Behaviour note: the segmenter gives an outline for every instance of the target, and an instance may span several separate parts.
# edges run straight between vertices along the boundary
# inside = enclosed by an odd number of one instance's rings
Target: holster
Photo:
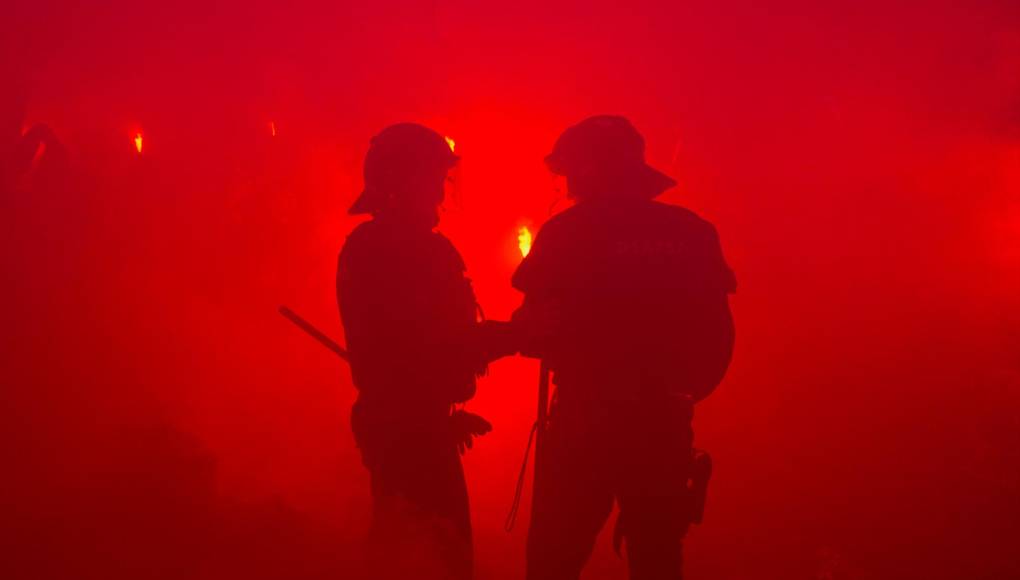
[[[702,524],[707,495],[707,491],[712,471],[712,460],[707,451],[692,448],[690,470],[684,492],[685,496],[685,508],[682,518],[687,521],[677,521],[676,524],[685,528],[691,524]],[[619,556],[627,531],[627,523],[622,513],[618,518],[613,530],[613,548]]]

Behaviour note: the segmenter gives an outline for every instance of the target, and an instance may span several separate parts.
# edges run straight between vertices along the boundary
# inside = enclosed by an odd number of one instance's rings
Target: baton
[[[292,310],[285,306],[279,306],[279,313],[321,344],[336,354],[344,360],[349,362],[349,354],[342,346]]]
[[[540,487],[539,482],[540,466],[543,462],[541,452],[544,432],[548,418],[550,376],[551,372],[545,360],[541,360],[540,366],[538,392],[537,418],[530,432],[510,509],[504,523],[504,530],[509,533],[514,527],[516,522],[526,476],[526,472],[533,443],[534,445],[532,511],[536,510],[536,505],[541,501],[538,497]]]
[[[550,376],[551,373],[548,365],[544,359],[540,362],[540,370],[538,386],[537,426],[535,436],[535,446],[534,479],[538,481],[540,460],[542,456],[543,441],[544,439],[543,434],[547,425],[549,398]]]

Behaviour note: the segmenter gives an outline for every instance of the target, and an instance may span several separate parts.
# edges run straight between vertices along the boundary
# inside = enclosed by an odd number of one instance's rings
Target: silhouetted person
[[[5,203],[12,202],[6,197],[32,190],[43,195],[50,194],[52,189],[64,189],[68,187],[69,156],[66,148],[61,142],[54,131],[45,123],[26,124],[27,101],[22,91],[17,88],[22,84],[18,82],[19,75],[9,75],[5,80],[9,81],[0,95],[0,193],[4,198],[0,202]],[[21,204],[23,200],[13,200],[14,205]]]
[[[67,178],[69,159],[67,150],[50,127],[43,123],[37,123],[28,129],[19,141],[11,159],[12,179],[23,188],[46,191],[64,186]]]
[[[349,211],[353,214],[371,214],[373,219],[358,226],[349,236],[340,255],[337,277],[338,301],[349,351],[353,379],[359,393],[351,418],[355,438],[371,477],[373,512],[370,545],[379,576],[422,577],[437,558],[441,578],[470,578],[472,568],[471,528],[467,492],[458,450],[471,445],[471,437],[490,430],[484,419],[452,408],[474,396],[476,375],[484,371],[487,356],[482,352],[484,327],[478,323],[478,307],[460,255],[448,239],[435,230],[448,172],[458,160],[441,135],[423,126],[405,123],[386,128],[372,140],[364,165],[365,190]]]
[[[13,297],[17,297],[22,308],[16,310],[20,313],[35,311],[36,335],[46,336],[39,325],[48,317],[57,328],[68,329],[74,326],[66,319],[70,311],[80,311],[79,292],[86,268],[83,260],[89,240],[87,235],[92,224],[92,205],[78,173],[72,167],[68,150],[51,128],[43,123],[36,123],[22,133],[19,129],[14,140],[10,139],[14,124],[10,122],[3,147],[7,153],[0,161],[2,232],[0,236],[0,255],[10,275],[6,291]]]
[[[735,278],[725,262],[714,227],[687,209],[652,201],[676,182],[644,163],[644,140],[625,118],[598,115],[564,131],[546,161],[552,171],[566,177],[569,194],[577,204],[549,220],[539,232],[532,249],[513,277],[513,285],[526,295],[513,320],[527,354],[542,357],[553,371],[556,390],[540,457],[527,550],[527,576],[530,580],[577,579],[615,502],[621,510],[615,537],[625,545],[631,579],[677,579],[681,577],[681,542],[692,520],[697,518],[694,493],[687,488],[692,475],[692,415],[694,403],[708,395],[722,379],[732,354],[733,326],[726,295],[735,290]]]

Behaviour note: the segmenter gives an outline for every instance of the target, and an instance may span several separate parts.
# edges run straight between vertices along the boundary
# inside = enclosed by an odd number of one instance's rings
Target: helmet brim
[[[642,180],[643,192],[651,198],[657,197],[666,191],[677,186],[678,182],[671,177],[647,164],[644,164],[641,170],[642,176]]]
[[[348,210],[348,215],[359,215],[371,213],[368,207],[369,205],[366,200],[365,192],[364,191],[360,193],[355,201]]]
[[[653,198],[678,185],[676,180],[648,164],[643,162],[632,168],[625,171],[632,174],[632,178],[638,187],[638,193],[649,198]],[[546,166],[555,174],[568,177],[570,172],[565,169],[561,161],[553,153],[545,157]]]
[[[365,188],[358,196],[348,210],[348,215],[361,215],[374,213],[380,209],[378,196],[371,189]]]

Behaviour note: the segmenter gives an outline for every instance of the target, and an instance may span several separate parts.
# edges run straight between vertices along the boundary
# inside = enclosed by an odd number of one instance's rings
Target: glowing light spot
[[[276,127],[275,122],[271,121],[267,124],[269,125],[270,134],[273,138],[277,136],[277,131]]]
[[[451,137],[448,136],[444,137],[444,138],[451,151],[455,153],[455,150],[456,144],[454,140]]]
[[[518,232],[518,244],[522,257],[526,257],[529,253],[531,249],[533,237],[531,231],[526,227],[521,227]]]
[[[133,139],[137,152],[141,155],[143,148],[143,138],[141,133],[137,133]]]

